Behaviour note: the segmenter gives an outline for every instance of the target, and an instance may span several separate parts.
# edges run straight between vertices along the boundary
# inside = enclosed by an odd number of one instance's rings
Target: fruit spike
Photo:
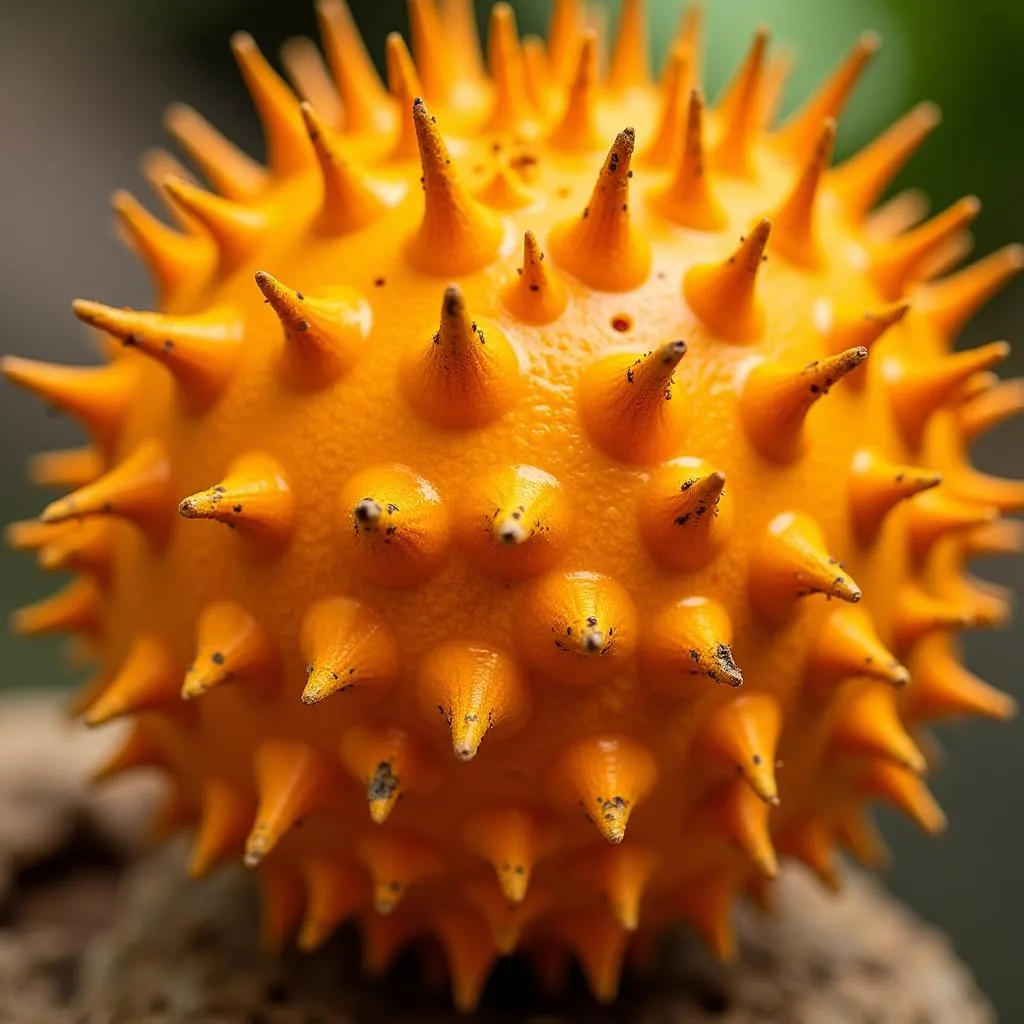
[[[480,269],[498,257],[504,235],[500,222],[466,193],[458,179],[448,149],[433,118],[420,98],[413,102],[412,113],[420,155],[425,206],[423,218],[409,242],[408,255],[416,269],[435,276],[469,273]]]
[[[212,404],[233,376],[242,341],[242,326],[236,315],[226,310],[191,316],[168,316],[158,313],[120,309],[85,300],[76,300],[72,310],[80,320],[121,340],[124,345],[165,365],[178,381],[186,395],[201,407]]]
[[[429,653],[422,664],[416,684],[419,704],[425,719],[434,723],[439,713],[449,729],[455,758],[464,762],[474,759],[485,736],[490,730],[500,728],[505,736],[522,728],[531,713],[531,698],[515,663],[503,653],[479,646],[452,642],[436,648]]]
[[[792,462],[806,451],[808,443],[805,421],[815,403],[830,392],[831,388],[868,358],[868,350],[862,347],[850,349],[836,355],[812,362],[799,370],[766,362],[756,365],[746,377],[739,398],[740,414],[751,442],[765,458],[779,462]]]
[[[694,314],[712,331],[726,341],[748,343],[758,340],[764,332],[765,318],[763,303],[757,292],[757,278],[771,230],[770,220],[762,219],[747,236],[741,237],[739,249],[720,264],[696,264],[686,272],[683,279],[683,294]]]
[[[700,89],[693,89],[690,94],[684,136],[679,147],[679,151],[667,183],[652,195],[655,207],[663,216],[684,227],[705,231],[714,231],[723,228],[726,223],[725,213],[711,186],[704,153],[705,149],[703,124],[704,112],[704,98]]]
[[[454,284],[445,289],[440,312],[440,326],[408,350],[403,369],[405,392],[410,402],[421,415],[440,426],[453,429],[481,427],[497,419],[513,405],[521,386],[517,357],[502,331],[490,321],[476,320],[471,317],[461,290]]]
[[[549,245],[553,258],[587,285],[600,291],[623,292],[637,288],[646,280],[651,270],[652,252],[649,240],[634,224],[630,212],[630,166],[635,143],[635,131],[626,127],[617,136],[606,158],[590,199],[581,216],[556,226],[551,235]]]
[[[559,760],[556,773],[559,787],[567,787],[562,799],[575,798],[606,840],[613,844],[621,843],[625,837],[627,825],[637,803],[642,802],[656,783],[658,772],[653,757],[645,747],[633,740],[625,737],[603,736],[579,741],[567,750]]]
[[[671,453],[685,427],[685,411],[682,400],[672,401],[675,370],[687,351],[686,342],[680,339],[666,342],[649,352],[612,354],[586,369],[580,381],[579,392],[581,419],[599,446],[614,457],[628,462],[645,463],[657,461]]]
[[[554,0],[550,41],[518,37],[511,5],[493,3],[485,70],[471,0],[410,0],[416,67],[398,33],[386,38],[386,92],[343,0],[316,0],[326,58],[309,39],[290,39],[281,56],[294,93],[241,34],[232,44],[263,122],[269,168],[251,160],[189,107],[171,107],[166,122],[197,174],[160,149],[145,156],[141,172],[171,217],[164,224],[124,192],[114,197],[119,233],[148,268],[159,300],[149,314],[79,302],[101,365],[69,368],[5,358],[5,375],[80,421],[92,446],[39,457],[32,479],[74,493],[7,535],[45,569],[77,572],[68,589],[13,617],[21,632],[65,631],[100,670],[74,703],[87,719],[128,718],[128,741],[99,774],[154,768],[169,778],[162,833],[194,826],[193,873],[251,854],[263,894],[265,943],[313,948],[347,918],[363,931],[365,969],[380,972],[410,943],[432,939],[434,982],[443,949],[457,1005],[472,1008],[498,955],[522,946],[544,981],[558,980],[573,952],[598,998],[614,996],[624,957],[641,966],[664,928],[687,919],[722,957],[735,952],[730,909],[741,894],[763,903],[779,857],[801,858],[828,886],[839,883],[839,849],[879,862],[866,805],[886,799],[931,831],[945,820],[915,771],[935,763],[928,727],[962,713],[1009,718],[1015,705],[962,668],[957,631],[1005,623],[1011,594],[970,574],[970,559],[1024,551],[1024,483],[977,472],[966,458],[970,442],[1024,407],[1019,381],[999,382],[1003,343],[954,352],[955,334],[1022,265],[1020,246],[1008,246],[961,270],[978,201],[968,197],[928,221],[929,200],[911,188],[874,207],[938,118],[924,103],[839,167],[827,167],[835,123],[877,43],[870,34],[781,129],[771,127],[791,61],[759,32],[715,110],[703,109],[701,8],[689,7],[654,84],[642,0],[620,3],[619,31],[582,0]],[[183,498],[186,512],[229,520],[237,538],[173,514]],[[816,402],[842,369],[850,372],[834,397]]]
[[[184,498],[178,506],[179,514],[188,519],[212,519],[238,529],[240,533],[268,543],[277,544],[289,540],[294,529],[295,505],[293,494],[284,470],[273,458],[263,452],[250,452],[238,456],[229,466],[222,481],[208,489]]]

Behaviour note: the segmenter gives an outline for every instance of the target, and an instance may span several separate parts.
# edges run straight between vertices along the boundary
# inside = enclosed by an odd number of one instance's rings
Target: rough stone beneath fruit
[[[672,934],[651,970],[626,982],[619,1005],[598,1010],[577,982],[562,999],[545,1000],[534,994],[525,975],[500,968],[476,1015],[460,1016],[448,1009],[444,987],[424,988],[415,958],[407,958],[383,985],[358,979],[355,937],[343,932],[314,957],[289,956],[276,964],[256,952],[258,907],[250,876],[234,866],[197,883],[183,883],[185,849],[176,841],[149,855],[138,855],[140,828],[152,804],[152,788],[142,782],[118,786],[99,799],[83,787],[87,772],[118,738],[66,723],[52,700],[8,698],[0,702],[0,858],[13,881],[0,902],[0,1020],[21,1024],[170,1024],[187,1020],[196,1024],[341,1024],[384,1021],[480,1022],[500,1019],[518,1019],[535,1023],[625,1020],[645,1024],[770,1024],[860,1024],[989,1024],[995,1016],[943,936],[922,925],[871,881],[851,873],[839,898],[828,896],[798,868],[784,870],[774,919],[747,910],[738,919],[741,953],[738,965],[725,968],[685,932]],[[125,874],[126,860],[138,858]]]

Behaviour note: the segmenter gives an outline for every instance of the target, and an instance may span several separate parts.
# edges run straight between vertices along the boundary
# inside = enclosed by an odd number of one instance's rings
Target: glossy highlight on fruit
[[[243,33],[231,45],[266,132],[266,167],[240,151],[190,107],[172,107],[166,124],[205,183],[166,153],[147,163],[169,223],[121,192],[113,202],[123,233],[154,275],[158,309],[145,312],[78,300],[73,312],[99,334],[104,363],[70,368],[6,357],[6,376],[82,422],[91,447],[36,457],[35,481],[71,491],[7,533],[9,542],[75,579],[54,597],[15,614],[19,633],[72,632],[94,653],[97,677],[76,705],[90,725],[129,717],[129,739],[99,775],[155,767],[169,783],[164,827],[193,829],[192,875],[240,859],[261,878],[267,943],[315,948],[345,919],[360,922],[367,970],[382,971],[405,944],[440,939],[458,1007],[474,1007],[497,957],[523,949],[551,973],[568,953],[578,958],[597,998],[613,999],[624,959],[673,921],[688,920],[724,958],[732,955],[731,905],[746,894],[762,899],[783,855],[800,859],[832,887],[840,847],[875,865],[882,853],[865,808],[887,800],[932,832],[945,822],[925,784],[930,724],[962,713],[1009,718],[1015,704],[961,666],[957,634],[1007,622],[1011,596],[967,573],[974,556],[1020,552],[1024,483],[982,475],[967,460],[971,439],[1024,408],[1020,382],[997,380],[1004,342],[953,352],[960,326],[1024,264],[1018,245],[956,270],[973,197],[927,220],[899,197],[876,209],[885,188],[939,119],[931,105],[918,106],[844,164],[830,165],[837,118],[879,43],[865,34],[814,96],[782,125],[773,116],[785,71],[761,31],[724,94],[708,107],[701,89],[701,9],[687,9],[658,83],[648,61],[643,0],[625,0],[607,70],[581,0],[556,0],[548,39],[520,38],[511,6],[494,3],[483,56],[469,0],[410,0],[414,60],[398,33],[387,37],[385,87],[342,0],[319,0],[325,61],[311,44],[286,48],[284,81]]]

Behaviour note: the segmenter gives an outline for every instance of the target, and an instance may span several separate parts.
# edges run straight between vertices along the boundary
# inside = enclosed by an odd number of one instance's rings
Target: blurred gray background
[[[258,129],[226,45],[233,29],[249,29],[269,56],[291,35],[316,33],[311,0],[0,0],[0,297],[4,326],[2,351],[46,359],[84,361],[90,357],[68,305],[76,295],[143,307],[152,300],[146,277],[114,236],[107,203],[112,189],[125,186],[150,202],[136,162],[146,147],[168,144],[160,128],[162,109],[173,100],[189,101],[254,155],[261,151]],[[1019,109],[1024,92],[1024,3],[1007,0],[832,0],[709,0],[706,88],[712,98],[742,55],[754,27],[765,22],[799,58],[782,110],[789,111],[826,74],[863,28],[881,31],[885,45],[841,124],[837,158],[843,158],[921,98],[935,100],[944,112],[944,122],[896,183],[924,188],[937,209],[967,192],[979,195],[985,208],[975,228],[976,256],[1024,236],[1024,132]],[[925,838],[895,815],[879,814],[896,857],[887,882],[926,918],[945,928],[1008,1024],[1024,1021],[1024,871],[1024,716],[1007,726],[971,721],[939,731],[949,759],[933,786],[951,821],[950,832],[936,840]],[[74,424],[47,414],[39,403],[5,386],[0,392],[0,518],[5,522],[37,514],[44,500],[25,483],[24,459],[32,451],[80,442]],[[64,648],[55,643],[17,641],[0,630],[0,688],[67,685],[77,677]],[[1024,699],[1020,633],[1011,630],[969,636],[969,666],[995,685]],[[1024,314],[1024,286],[1018,281],[991,303],[966,330],[961,346],[1004,338],[1017,345],[1002,374],[1019,375],[1024,367],[1024,342],[1016,328]],[[30,559],[0,549],[0,612],[54,590],[55,582],[33,570]],[[1004,475],[1023,475],[1024,420],[992,431],[974,450],[980,468]],[[407,29],[403,0],[349,0],[379,63],[386,31]],[[681,0],[650,0],[657,60],[680,14]],[[1024,574],[1021,559],[977,565],[980,574],[1021,591]],[[543,31],[550,0],[514,0],[523,31]]]

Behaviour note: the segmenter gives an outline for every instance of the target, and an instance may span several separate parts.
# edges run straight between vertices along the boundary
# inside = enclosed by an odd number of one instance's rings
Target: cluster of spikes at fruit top
[[[629,198],[635,166],[664,176],[650,206],[670,223],[711,233],[725,226],[715,178],[750,175],[754,142],[763,139],[795,167],[790,193],[721,260],[692,266],[680,282],[688,309],[718,337],[739,345],[757,342],[766,329],[757,280],[766,251],[805,269],[826,263],[816,227],[823,193],[830,192],[870,239],[868,273],[887,304],[837,314],[819,325],[830,354],[809,366],[757,365],[737,395],[739,422],[764,458],[788,464],[803,452],[805,419],[834,384],[863,388],[861,365],[876,342],[912,309],[948,339],[1024,264],[1021,247],[1010,246],[941,279],[963,257],[965,229],[979,207],[968,197],[928,221],[911,195],[872,207],[939,118],[928,103],[915,108],[845,164],[829,167],[836,120],[877,44],[866,35],[811,100],[778,130],[767,131],[787,70],[770,55],[762,32],[714,112],[706,112],[700,87],[700,12],[692,8],[669,50],[657,124],[645,147],[627,127],[612,141],[585,213],[553,228],[546,261],[534,233],[525,232],[521,270],[502,290],[501,303],[519,321],[539,326],[559,319],[569,299],[562,270],[601,291],[631,291],[652,272],[651,244],[631,223]],[[323,0],[318,7],[331,73],[308,43],[289,44],[284,60],[302,104],[244,34],[232,46],[265,128],[268,167],[245,156],[189,107],[172,108],[168,127],[217,192],[204,191],[167,153],[149,157],[146,168],[182,228],[167,227],[125,193],[113,200],[122,230],[154,273],[164,312],[139,312],[79,300],[76,316],[166,367],[197,414],[221,396],[242,357],[243,322],[229,307],[192,312],[210,286],[247,266],[273,227],[264,197],[287,178],[319,174],[323,195],[311,229],[326,239],[352,234],[388,215],[388,193],[346,155],[346,133],[390,132],[389,165],[420,164],[423,215],[404,252],[417,271],[443,280],[481,269],[500,257],[503,212],[531,202],[528,186],[503,168],[475,195],[466,188],[426,102],[443,115],[462,102],[450,76],[453,53],[471,84],[487,81],[468,0],[444,0],[445,32],[432,0],[409,0],[416,63],[398,34],[387,37],[387,90],[381,83],[343,2]],[[14,547],[37,551],[43,568],[84,574],[60,594],[15,614],[20,633],[94,630],[114,554],[109,518],[128,519],[159,540],[174,515],[228,522],[247,545],[281,545],[295,528],[295,498],[286,470],[267,455],[242,454],[215,487],[183,498],[171,493],[167,453],[152,439],[104,472],[132,398],[133,378],[125,362],[75,369],[7,357],[5,375],[82,421],[96,446],[38,456],[31,471],[37,483],[78,488],[7,534]],[[878,684],[853,698],[829,742],[886,758],[864,778],[864,791],[899,805],[927,829],[939,829],[943,817],[918,776],[924,758],[899,721],[891,695],[911,674],[874,634],[855,583],[830,557],[814,521],[788,512],[772,522],[751,575],[751,602],[770,621],[810,591],[839,599],[810,652],[808,686],[866,671]],[[557,0],[548,43],[519,37],[510,5],[492,7],[484,130],[509,132],[528,120],[543,125],[551,147],[596,154],[608,143],[597,134],[598,37],[587,28],[581,0]],[[967,555],[1024,551],[1021,524],[997,517],[1024,508],[1024,485],[968,471],[938,492],[939,474],[861,451],[849,468],[850,515],[858,537],[870,542],[892,507],[917,494],[907,522],[913,559],[951,531],[964,531]],[[458,286],[439,287],[440,325],[424,332],[422,357],[403,370],[408,400],[423,417],[446,427],[475,428],[501,416],[517,391],[519,369],[501,329],[473,318]],[[277,655],[256,621],[239,605],[209,605],[199,619],[197,656],[183,686],[158,638],[140,635],[115,678],[85,697],[92,723],[200,695],[231,680],[265,676]],[[257,865],[298,818],[337,799],[336,765],[302,743],[274,741],[256,753],[259,807],[242,806],[230,785],[210,779],[191,867],[199,875],[244,840],[247,864]],[[960,600],[937,599],[909,583],[897,596],[893,631],[897,654],[914,648],[916,714],[1010,715],[1014,703],[962,669],[942,628],[1001,623],[1008,603],[994,588],[965,583]],[[778,798],[773,772],[780,710],[770,698],[754,693],[728,703],[702,735],[695,757],[742,771],[695,819],[733,837],[770,876],[776,864],[765,815]],[[665,402],[687,345],[676,340],[627,363],[612,355],[585,371],[578,392],[583,422],[596,443],[618,459],[647,462],[662,458],[682,404]],[[996,343],[926,361],[888,359],[884,379],[905,444],[916,449],[933,412],[958,398],[958,427],[968,440],[1024,409],[1024,386],[990,374],[1008,350]],[[282,325],[288,386],[326,388],[362,358],[367,305],[353,288],[312,296],[259,270],[255,282]],[[358,603],[337,597],[312,606],[301,627],[309,678],[301,699],[314,704],[351,685],[389,687],[398,675],[396,643],[386,623]],[[446,708],[455,756],[472,759],[490,726],[526,716],[528,699],[515,666],[496,658],[483,667],[458,648],[441,650],[446,672],[425,667],[418,685],[423,706]],[[635,653],[652,680],[679,666],[735,687],[742,681],[724,611],[708,601],[673,606]],[[692,530],[697,553],[714,550],[729,527],[724,474],[708,466],[684,480],[653,473],[640,529],[650,549],[670,561],[674,526]],[[654,783],[655,767],[640,745],[582,743],[567,751],[560,770],[584,805],[593,809],[595,779],[615,775],[618,795],[590,812],[596,826],[613,845],[623,840],[630,809]],[[430,785],[430,753],[400,729],[359,727],[344,736],[340,760],[366,787],[372,820],[385,821],[404,785]],[[352,529],[371,536],[414,514],[421,527],[412,540],[391,547],[389,573],[413,580],[432,562],[438,542],[420,484],[397,473],[361,482],[351,504]],[[527,814],[474,819],[468,841],[496,865],[504,896],[522,906],[544,829]],[[588,579],[539,598],[536,612],[573,622],[581,602],[597,611],[574,636],[581,652],[601,651],[613,629],[628,654],[628,606],[609,581]],[[392,908],[409,884],[435,870],[432,851],[411,837],[380,834],[361,849],[380,910]],[[356,883],[325,863],[310,868],[312,907],[300,941],[314,947],[345,912]],[[642,0],[625,0],[609,81],[619,91],[649,84]],[[608,881],[606,867],[595,863],[620,924],[631,930],[651,853],[637,845]],[[560,529],[555,497],[534,478],[501,481],[502,509],[522,508]],[[834,882],[829,839],[810,821],[776,843]],[[103,774],[164,761],[161,745],[141,720]],[[442,929],[467,1004],[481,968],[454,917]],[[283,934],[294,903],[290,879],[266,873],[272,931]],[[370,959],[382,959],[400,938],[383,918],[370,923]],[[616,942],[595,923],[565,936],[589,964],[588,941]],[[494,536],[512,548],[525,539],[511,515],[500,514]],[[515,945],[501,907],[486,907],[502,949]],[[872,841],[849,824],[848,840],[869,856]],[[718,920],[706,887],[693,912]],[[593,968],[599,989],[613,972]],[[473,688],[451,682],[477,673]]]

